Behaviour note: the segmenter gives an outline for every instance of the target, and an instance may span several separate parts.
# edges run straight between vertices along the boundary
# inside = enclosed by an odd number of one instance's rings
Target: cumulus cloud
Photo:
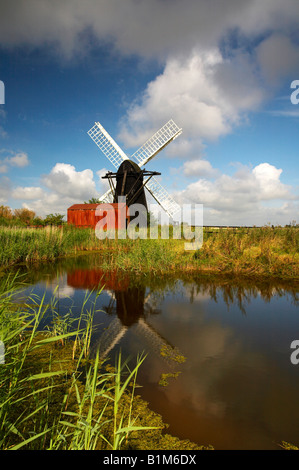
[[[279,223],[283,214],[284,223],[289,223],[292,216],[289,209],[294,210],[295,198],[290,189],[292,188],[280,181],[282,170],[268,163],[262,163],[251,169],[246,166],[241,166],[233,176],[222,174],[213,180],[205,178],[201,178],[190,184],[183,191],[177,191],[176,198],[181,204],[186,203],[203,204],[205,212],[205,216],[204,225],[208,224],[212,221],[218,225],[222,223],[226,225],[235,224],[265,224],[265,220],[270,221],[277,217],[275,223]],[[268,206],[271,201],[272,205]],[[293,204],[289,203],[293,200]]]
[[[183,128],[183,140],[190,139],[184,146],[189,148],[189,158],[194,153],[195,148],[202,147],[206,141],[212,141],[231,132],[238,125],[246,120],[247,113],[258,109],[265,99],[266,95],[251,64],[248,55],[242,53],[232,60],[224,59],[218,50],[214,49],[207,53],[203,53],[199,50],[193,50],[190,56],[184,59],[172,58],[167,61],[164,71],[152,81],[148,85],[138,103],[134,103],[129,109],[122,123],[120,137],[128,146],[141,145],[148,135],[163,124],[171,117]],[[177,155],[181,155],[178,148]]]
[[[41,197],[30,201],[28,200],[22,203],[22,207],[24,207],[34,211],[37,215],[43,217],[51,213],[58,213],[66,215],[68,207],[75,203],[81,203],[84,201],[68,197],[62,197],[58,194],[54,192],[50,192],[45,190],[41,195]]]
[[[97,195],[97,193],[92,170],[88,169],[81,171],[77,171],[73,165],[62,163],[56,163],[49,174],[44,176],[42,179],[44,185],[49,189],[53,191],[58,195],[83,200]]]
[[[211,163],[207,160],[192,160],[184,163],[183,168],[183,172],[185,176],[190,177],[211,177],[216,176],[217,172],[217,170],[212,167]]]
[[[22,206],[35,211],[40,216],[44,216],[50,213],[61,213],[66,215],[67,208],[76,203],[82,203],[94,197],[99,197],[105,188],[101,186],[100,181],[95,180],[92,170],[86,169],[78,172],[73,165],[62,163],[57,163],[51,170],[49,174],[44,175],[41,179],[41,186],[31,187],[17,187],[12,190],[10,194],[13,199],[19,200],[23,201]]]
[[[284,184],[280,181],[280,177],[283,170],[282,169],[278,169],[274,166],[267,163],[261,163],[252,170],[252,174],[254,178],[258,185],[258,192],[260,199],[264,200],[277,199],[287,199],[292,198],[290,191],[290,186]]]
[[[89,169],[78,171],[73,165],[62,163],[57,163],[48,174],[42,176],[39,186],[21,186],[13,187],[11,180],[5,176],[0,177],[0,204],[8,204],[8,201],[15,201],[15,205],[19,206],[20,200],[22,206],[34,211],[38,215],[42,217],[50,213],[60,213],[66,215],[68,207],[76,203],[82,203],[94,197],[99,198],[109,187],[107,180],[102,180],[102,176],[108,172],[105,168],[97,171],[96,175]]]
[[[28,155],[24,152],[20,152],[11,157],[6,157],[4,161],[8,164],[12,166],[19,167],[21,168],[27,166],[29,163]]]
[[[23,187],[17,186],[19,187],[14,188],[11,194],[12,199],[25,200],[32,200],[37,199],[42,197],[44,193],[43,189],[39,187]]]
[[[1,160],[0,161],[0,173],[4,173],[8,172],[11,167],[15,167],[22,168],[29,165],[29,159],[27,153],[23,152],[15,153],[14,152],[3,149],[0,153],[9,153],[10,155]]]

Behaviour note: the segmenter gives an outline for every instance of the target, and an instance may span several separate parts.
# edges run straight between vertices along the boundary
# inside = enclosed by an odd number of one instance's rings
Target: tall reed
[[[22,229],[0,228],[0,266],[6,267],[16,263],[53,260],[59,257],[73,254],[83,251],[98,250],[102,255],[102,270],[117,270],[144,273],[162,274],[177,271],[193,271],[212,270],[217,272],[271,275],[290,278],[299,276],[299,227],[271,227],[227,229],[214,230],[204,229],[202,248],[196,251],[185,250],[185,239],[172,239],[172,227],[169,228],[170,239],[162,239],[161,229],[157,239],[105,238],[99,241],[94,230],[90,229],[83,229],[66,226],[62,228],[30,229]]]
[[[20,307],[12,302],[14,295],[20,288],[20,283],[16,284],[16,278],[7,278],[0,286],[0,339],[5,346],[5,362],[0,365],[0,449],[18,449],[85,450],[109,448],[114,449],[121,449],[124,441],[132,432],[154,428],[135,424],[132,414],[136,376],[143,359],[138,357],[136,367],[124,377],[125,364],[119,356],[114,370],[106,371],[97,354],[94,360],[88,355],[92,320],[90,313],[74,329],[72,323],[69,329],[64,325],[62,329],[40,330],[41,321],[50,305],[44,305],[44,296],[38,303],[35,299]],[[124,406],[123,402],[129,398],[129,405]],[[74,338],[78,343],[74,351]]]

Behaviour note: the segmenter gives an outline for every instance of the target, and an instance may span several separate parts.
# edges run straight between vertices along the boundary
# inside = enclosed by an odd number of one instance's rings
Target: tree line
[[[58,214],[47,214],[44,218],[37,216],[35,212],[29,209],[25,208],[16,209],[12,210],[9,206],[0,205],[0,226],[26,226],[41,227],[51,225],[59,226],[65,223],[64,219],[64,215]]]

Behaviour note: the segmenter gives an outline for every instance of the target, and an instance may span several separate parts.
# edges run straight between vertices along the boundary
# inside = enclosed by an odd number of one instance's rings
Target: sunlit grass
[[[81,252],[96,250],[102,254],[102,269],[142,273],[163,273],[183,271],[209,271],[251,275],[271,275],[281,277],[299,277],[299,227],[271,227],[210,230],[204,228],[202,248],[195,250],[186,251],[184,238],[172,239],[172,227],[169,228],[170,239],[161,238],[160,226],[158,239],[142,238],[108,238],[98,239],[94,230],[65,226],[61,228],[28,229],[0,228],[0,266],[5,267],[19,263],[30,263],[40,261],[51,261],[60,257],[71,255]]]

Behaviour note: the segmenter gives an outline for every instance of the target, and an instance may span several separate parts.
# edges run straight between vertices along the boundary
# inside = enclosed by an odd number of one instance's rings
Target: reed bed
[[[160,416],[152,412],[136,393],[138,371],[146,357],[142,355],[136,358],[136,363],[133,367],[118,354],[114,367],[101,361],[97,353],[92,356],[90,345],[92,320],[96,302],[90,306],[90,294],[86,294],[79,321],[75,326],[70,314],[60,318],[55,310],[55,302],[45,305],[44,298],[31,297],[21,306],[12,301],[22,286],[17,276],[8,276],[0,285],[0,344],[5,347],[0,366],[0,450],[118,450],[151,448],[178,449],[200,449],[198,445],[161,433],[165,426]],[[50,308],[53,315],[54,327],[41,329],[41,321]]]
[[[14,228],[0,227],[0,266],[8,266],[24,262],[29,263],[39,261],[51,261],[59,257],[78,251],[95,249],[99,248],[99,241],[95,236],[94,231],[87,229],[76,229],[66,226],[62,228],[50,226],[38,229],[34,228]]]
[[[254,276],[264,275],[292,279],[299,279],[299,228],[295,227],[277,228],[264,227],[260,228],[229,230],[230,229],[220,229],[216,231],[204,231],[202,247],[195,251],[185,251],[185,240],[181,239],[133,240],[116,241],[103,251],[103,260],[102,269],[114,269],[142,273],[164,274],[178,272],[210,272]]]
[[[229,272],[238,274],[269,275],[279,277],[299,279],[299,227],[273,227],[267,226],[259,228],[230,230],[221,229],[217,232],[213,232],[207,233],[204,237],[204,242],[202,248],[193,255],[195,259],[201,267],[222,272]]]
[[[51,261],[60,257],[75,254],[79,252],[96,250],[102,253],[102,269],[154,274],[184,271],[208,271],[252,275],[269,275],[278,277],[299,278],[299,227],[266,227],[246,229],[220,229],[216,231],[204,230],[202,247],[194,252],[185,250],[185,239],[172,239],[170,229],[170,239],[130,238],[108,239],[99,240],[93,229],[83,229],[65,226],[61,228],[27,229],[0,228],[0,266],[5,267],[20,263],[29,263],[39,261]]]

